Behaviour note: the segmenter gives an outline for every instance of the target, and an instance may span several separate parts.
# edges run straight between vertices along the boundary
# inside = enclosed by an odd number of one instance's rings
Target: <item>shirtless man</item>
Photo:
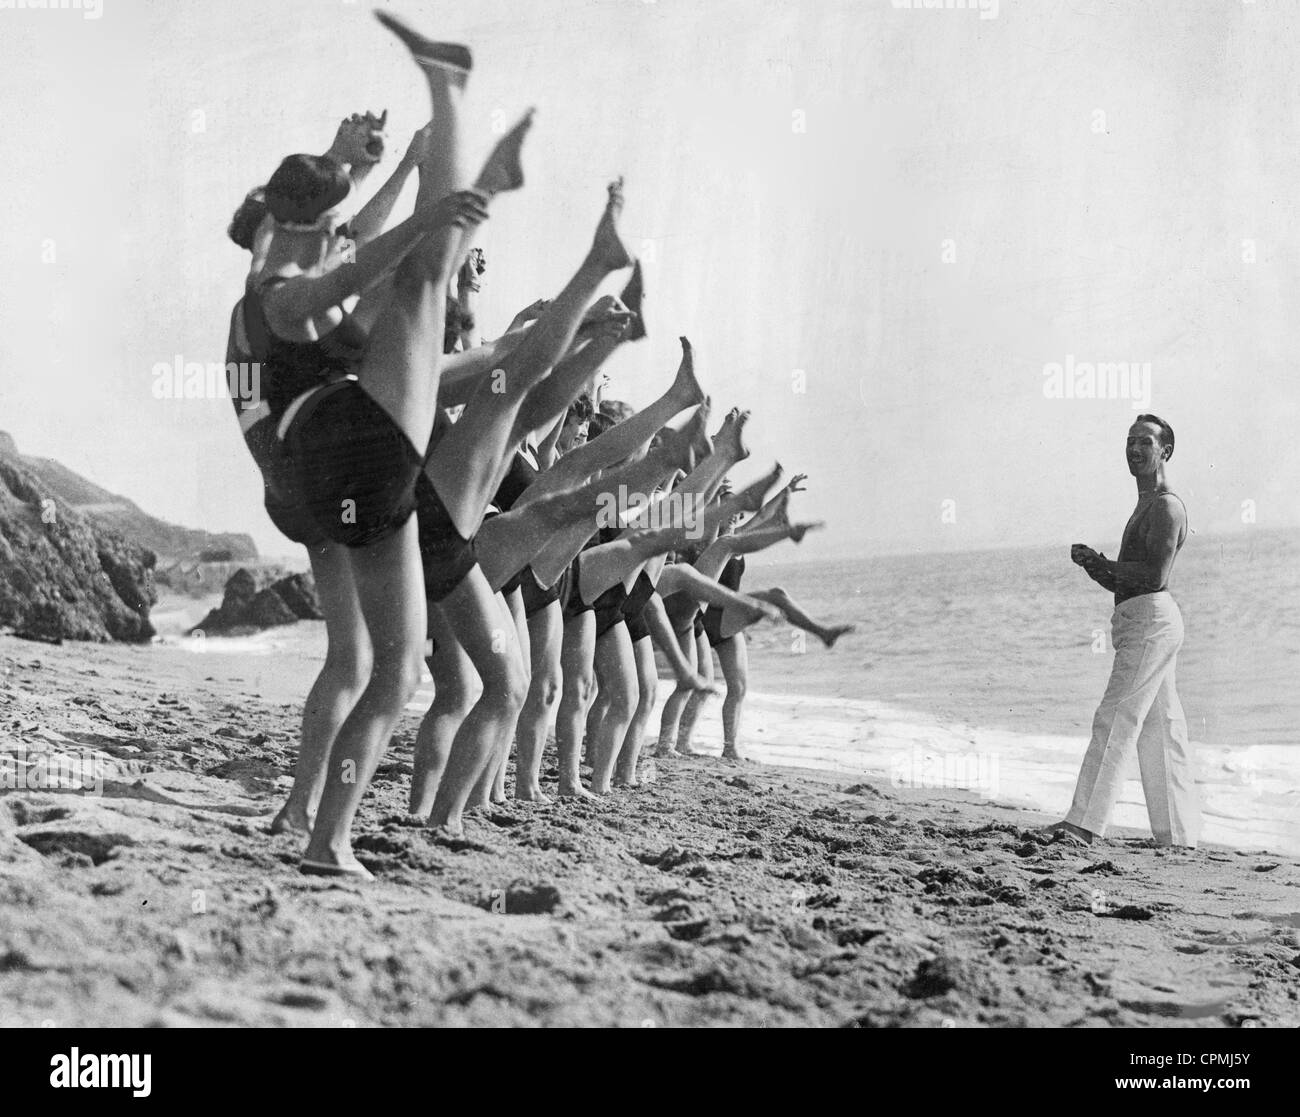
[[[1196,783],[1183,710],[1175,689],[1175,662],[1185,634],[1180,612],[1167,588],[1174,561],[1187,536],[1186,508],[1169,487],[1165,468],[1174,451],[1174,432],[1167,422],[1151,414],[1140,414],[1128,432],[1126,453],[1129,470],[1137,482],[1138,501],[1123,533],[1118,562],[1079,543],[1072,546],[1071,559],[1115,598],[1112,631],[1115,659],[1106,691],[1094,718],[1092,733],[1067,819],[1048,829],[1088,843],[1103,835],[1122,786],[1126,764],[1136,746],[1152,832],[1160,845],[1195,848],[1201,824]]]

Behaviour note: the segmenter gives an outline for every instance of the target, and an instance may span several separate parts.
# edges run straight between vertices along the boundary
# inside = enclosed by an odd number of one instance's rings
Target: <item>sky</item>
[[[668,386],[686,334],[718,416],[737,404],[752,411],[741,483],[777,461],[810,477],[794,514],[828,526],[774,559],[1081,542],[1112,549],[1134,498],[1123,456],[1125,431],[1145,403],[1178,434],[1170,476],[1199,532],[1244,531],[1300,524],[1298,224],[1300,94],[1293,73],[1300,10],[1288,3],[1209,0],[1004,0],[980,10],[912,10],[884,0],[483,0],[457,4],[402,0],[389,8],[436,37],[469,43],[476,57],[463,120],[472,162],[530,104],[538,113],[525,153],[526,189],[498,200],[480,239],[488,260],[478,317],[491,335],[522,306],[558,290],[584,254],[610,177],[626,176],[625,238],[646,266],[648,340],[623,348],[609,364],[614,395],[642,406]],[[0,99],[12,152],[0,176],[0,423],[25,453],[53,457],[160,516],[189,526],[250,532],[266,554],[290,552],[261,509],[259,476],[240,439],[229,400],[156,400],[152,370],[160,361],[222,361],[230,307],[240,294],[247,260],[224,236],[233,208],[290,151],[324,151],[341,116],[389,108],[390,166],[428,111],[420,73],[362,3],[328,0],[105,0],[94,11],[17,9],[0,0]],[[1052,373],[1084,386],[1096,364],[1124,362],[1138,372],[1102,399],[1052,394]]]

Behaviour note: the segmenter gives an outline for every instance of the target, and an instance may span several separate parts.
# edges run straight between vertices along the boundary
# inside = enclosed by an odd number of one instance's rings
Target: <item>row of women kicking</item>
[[[520,150],[532,122],[531,111],[498,143],[470,187],[461,169],[460,103],[472,63],[466,47],[426,40],[386,13],[376,16],[410,51],[426,79],[433,111],[388,181],[346,225],[347,198],[382,156],[384,120],[367,115],[345,121],[326,156],[291,155],[235,215],[231,236],[253,255],[245,293],[232,314],[229,361],[260,364],[262,398],[236,407],[246,442],[263,473],[268,513],[283,533],[308,547],[329,639],[326,661],[307,699],[294,787],[271,829],[305,835],[304,873],[369,875],[351,851],[352,820],[428,658],[436,694],[418,737],[410,808],[431,825],[459,834],[465,810],[502,797],[509,744],[517,742],[516,797],[539,802],[542,746],[563,678],[556,729],[561,795],[603,794],[615,779],[635,784],[639,741],[653,705],[651,631],[657,634],[679,680],[664,721],[674,729],[693,696],[711,691],[693,631],[700,601],[718,608],[716,640],[725,642],[752,621],[784,612],[831,644],[841,630],[816,626],[781,593],[744,596],[718,582],[732,557],[805,532],[785,516],[791,485],[768,502],[779,468],[736,494],[721,490],[726,473],[745,456],[742,413],[732,412],[710,439],[708,402],[695,377],[689,342],[669,390],[648,407],[583,443],[569,414],[616,346],[643,334],[639,268],[620,297],[594,298],[606,278],[635,264],[617,232],[623,188],[614,182],[586,256],[558,296],[522,311],[502,337],[462,352],[445,352],[467,323],[448,321],[448,291],[497,195],[521,187]],[[655,524],[609,513],[609,494],[660,492],[699,514]],[[419,174],[413,216],[382,232],[409,174]],[[717,536],[693,564],[664,558]],[[586,735],[591,791],[581,784],[579,760]],[[745,513],[753,517],[741,531],[718,533]],[[461,277],[462,296],[474,285],[472,267]]]

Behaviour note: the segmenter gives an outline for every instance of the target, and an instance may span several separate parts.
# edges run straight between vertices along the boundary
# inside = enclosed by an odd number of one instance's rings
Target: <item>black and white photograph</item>
[[[1242,1043],[1300,1025],[1300,13],[1293,0],[0,0],[0,100],[8,143],[0,227],[0,1025],[46,1040],[32,1084],[150,1096],[168,1029],[239,1031],[317,1028],[316,1057],[394,1029],[891,1029],[899,1057],[933,1058],[920,1032],[1036,1030],[1035,1048],[1067,1050],[1063,1030],[1126,1034],[1122,1054],[1089,1064],[1097,1093],[1248,1091],[1261,1064]]]

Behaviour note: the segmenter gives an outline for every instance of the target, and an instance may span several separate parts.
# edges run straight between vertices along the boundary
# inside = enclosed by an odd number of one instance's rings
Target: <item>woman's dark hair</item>
[[[589,441],[612,428],[616,423],[615,419],[599,411],[592,413],[588,420],[588,430],[587,437]]]
[[[590,421],[593,411],[593,407],[591,397],[584,393],[576,398],[570,406],[566,415],[566,421],[575,420],[582,422]]]
[[[296,153],[283,160],[264,188],[265,200],[271,214],[278,222],[309,225],[346,198],[351,188],[351,182],[346,168],[331,157]]]
[[[237,246],[246,251],[252,251],[255,234],[269,211],[261,187],[246,195],[231,220],[228,229],[228,236]]]

